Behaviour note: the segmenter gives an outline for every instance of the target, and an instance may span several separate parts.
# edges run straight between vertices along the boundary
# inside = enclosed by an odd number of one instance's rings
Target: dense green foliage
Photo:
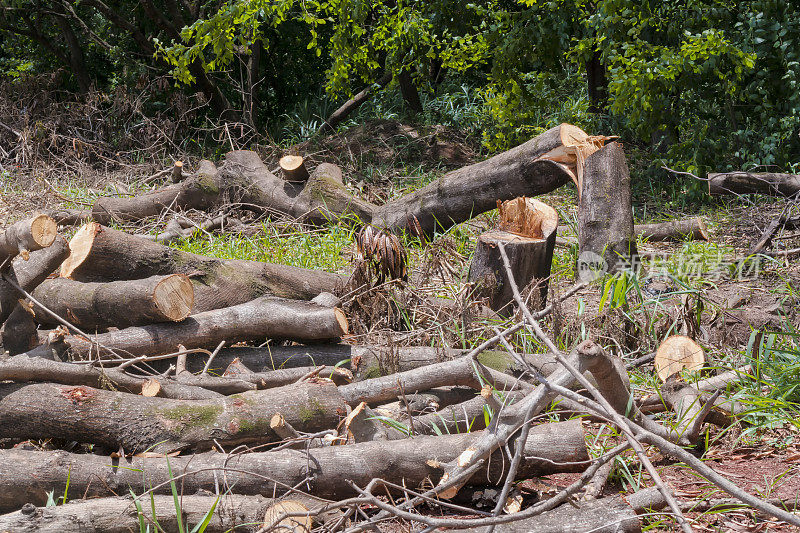
[[[337,103],[391,73],[393,80],[373,100],[372,110],[381,108],[380,101],[394,98],[400,84],[409,115],[414,109],[414,93],[420,93],[425,113],[416,119],[459,117],[459,126],[480,130],[490,151],[506,148],[562,121],[573,122],[594,133],[617,134],[656,155],[655,161],[693,172],[765,166],[795,171],[800,157],[800,7],[788,0],[683,0],[674,2],[621,0],[478,0],[469,4],[451,0],[416,1],[400,0],[232,0],[228,2],[126,1],[107,5],[99,0],[3,0],[1,64],[8,77],[50,72],[67,65],[72,76],[63,82],[84,91],[90,83],[103,90],[132,85],[138,78],[172,73],[176,83],[150,99],[167,102],[172,91],[203,92],[211,105],[207,117],[242,120],[276,137],[311,135]],[[469,105],[468,113],[452,107]]]

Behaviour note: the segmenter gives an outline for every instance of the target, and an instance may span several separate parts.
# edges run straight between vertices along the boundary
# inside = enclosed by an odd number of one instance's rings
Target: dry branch
[[[190,448],[208,449],[215,441],[221,444],[249,442],[262,443],[280,440],[269,426],[271,415],[279,411],[297,430],[313,432],[335,427],[346,406],[332,382],[297,384],[287,387],[247,392],[234,396],[202,400],[178,400],[107,391],[83,386],[70,386],[51,384],[37,384],[21,386],[4,386],[5,395],[0,401],[0,438],[37,439],[62,438],[103,445],[115,450],[121,447],[130,453],[151,450],[165,453]]]
[[[273,497],[273,490],[282,495],[286,488],[294,486],[320,497],[341,498],[353,495],[355,491],[348,481],[364,486],[374,478],[389,479],[415,488],[428,480],[437,480],[442,472],[441,466],[455,460],[475,434],[466,434],[372,442],[312,449],[308,451],[286,450],[235,455],[213,453],[169,458],[173,474],[189,474],[179,480],[185,493],[191,494],[201,490],[214,491],[219,484],[222,491],[233,485],[237,494],[259,494]],[[47,490],[63,495],[69,475],[69,498],[111,496],[111,491],[126,492],[130,489],[138,494],[151,488],[158,494],[168,494],[170,477],[165,458],[144,458],[116,459],[88,454],[81,455],[58,451],[40,452],[11,449],[0,451],[0,464],[7,465],[0,480],[0,511],[16,510],[27,502],[44,505]],[[560,472],[582,471],[588,459],[581,423],[576,421],[540,425],[532,429],[524,449],[526,458],[517,479]],[[487,469],[483,469],[469,480],[470,484],[495,483],[503,478],[505,462],[499,451],[491,460]]]
[[[165,276],[156,276],[138,280],[84,283],[64,278],[46,280],[32,293],[35,298],[51,311],[78,327],[88,329],[114,327],[118,328],[162,322],[181,321],[190,315],[194,300],[194,288],[188,277],[182,274],[173,274]],[[37,321],[42,324],[52,324],[57,323],[52,316],[35,307]]]

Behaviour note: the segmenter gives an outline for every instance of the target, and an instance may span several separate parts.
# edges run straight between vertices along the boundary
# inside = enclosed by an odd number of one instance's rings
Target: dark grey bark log
[[[113,327],[121,328],[162,322],[181,321],[190,315],[194,300],[194,288],[189,278],[182,274],[171,274],[166,276],[157,276],[136,280],[84,283],[65,278],[58,278],[44,281],[33,293],[34,297],[51,311],[79,328],[89,330]],[[37,321],[43,324],[56,324],[57,320],[37,306],[33,306]]]
[[[737,194],[747,194],[751,193],[775,196],[785,196],[789,197],[797,195],[800,191],[800,175],[793,174],[769,173],[731,172],[727,173],[708,173],[709,194],[714,195]]]
[[[22,252],[29,252],[48,247],[54,242],[57,234],[57,227],[55,221],[48,216],[40,214],[13,224],[0,233],[0,265],[12,259]]]
[[[483,429],[487,426],[484,408],[487,403],[480,395],[461,403],[445,407],[436,412],[414,417],[414,430],[416,434],[429,435],[440,433],[461,433]],[[511,405],[517,402],[525,393],[517,391],[504,394],[504,405]]]
[[[578,260],[579,271],[585,269],[587,263],[601,257],[605,262],[607,272],[614,272],[632,263],[637,254],[631,205],[630,178],[624,151],[620,143],[614,142],[605,146],[586,159],[579,205],[578,226],[580,256]]]
[[[25,261],[20,256],[13,261],[6,275],[26,291],[32,291],[52,273],[53,273],[69,254],[69,250],[66,240],[58,235],[49,247],[30,253],[29,259]],[[6,320],[17,305],[18,299],[24,297],[13,286],[4,279],[0,279],[0,324]]]
[[[336,292],[345,282],[342,276],[319,271],[244,260],[224,260],[185,252],[94,223],[89,223],[80,229],[70,242],[72,253],[61,269],[61,276],[79,281],[110,281],[139,279],[157,275],[184,274],[190,277],[194,286],[195,301],[193,313],[233,306],[266,295],[305,300],[311,299],[322,292]]]
[[[232,199],[252,207],[280,212],[312,223],[323,224],[344,215],[356,215],[363,221],[394,231],[406,230],[431,235],[435,229],[443,230],[496,207],[496,201],[547,193],[563,185],[572,179],[577,158],[565,155],[564,146],[574,146],[585,141],[587,135],[576,127],[564,123],[523,144],[489,159],[448,173],[431,184],[381,206],[377,206],[353,196],[343,184],[340,168],[323,163],[316,168],[303,188],[299,189],[272,174],[255,152],[237,151],[228,153],[223,164],[217,169],[209,168],[192,180],[133,198],[106,199],[92,211],[96,220],[107,222],[114,219],[135,220],[155,215],[168,206],[203,209],[216,202]]]
[[[322,307],[309,302],[267,297],[263,297],[236,306],[195,314],[178,323],[168,323],[134,326],[120,330],[93,335],[90,340],[77,335],[71,335],[66,338],[72,356],[77,359],[87,359],[90,354],[108,356],[115,352],[134,356],[159,355],[175,352],[180,344],[187,348],[215,348],[223,340],[232,344],[240,342],[262,342],[269,338],[302,341],[320,341],[337,339],[348,332],[347,319],[341,309]]]
[[[371,85],[363,89],[334,111],[320,128],[321,133],[332,131],[351,114],[361,106],[364,102],[368,100],[371,95],[374,87]],[[392,79],[391,73],[386,73],[377,83],[380,88],[385,87]]]
[[[332,382],[298,384],[261,391],[252,391],[233,396],[202,400],[175,400],[166,398],[148,397],[85,387],[48,384],[17,386],[0,400],[0,438],[38,439],[62,438],[103,445],[115,449],[121,447],[128,452],[141,452],[148,450],[165,453],[192,448],[207,449],[216,441],[221,444],[264,443],[279,440],[269,426],[270,417],[278,411],[299,431],[315,432],[335,427],[347,408]]]
[[[31,382],[52,382],[67,385],[80,385],[97,388],[110,386],[116,389],[135,394],[140,394],[147,378],[136,377],[114,367],[104,369],[87,364],[67,363],[33,355],[42,350],[37,350],[29,353],[6,358],[0,358],[0,381]],[[220,397],[220,394],[206,389],[177,382],[171,378],[157,377],[160,387],[158,396],[168,398],[190,400]]]
[[[416,488],[427,479],[438,480],[442,473],[440,465],[456,460],[476,434],[463,434],[355,444],[312,449],[308,451],[288,450],[233,455],[212,453],[169,459],[172,472],[190,473],[179,482],[187,495],[202,489],[212,491],[219,485],[221,493],[232,486],[237,494],[281,495],[289,485],[321,497],[340,499],[355,494],[348,480],[362,487],[374,478],[381,478]],[[111,491],[124,493],[131,489],[138,494],[170,479],[166,459],[159,458],[112,459],[104,456],[72,454],[60,451],[44,452],[10,449],[0,451],[0,464],[4,465],[4,475],[0,477],[0,511],[14,510],[29,502],[41,506],[46,500],[46,492],[51,490],[63,495],[69,477],[68,499],[112,495]],[[581,422],[572,421],[533,427],[527,441],[518,479],[560,472],[578,472],[584,470],[588,459]],[[487,468],[482,469],[470,480],[471,484],[496,483],[503,480],[509,459],[496,453]],[[169,483],[155,492],[169,495]],[[220,469],[229,468],[224,475]]]
[[[542,533],[638,533],[642,531],[640,520],[632,508],[619,495],[597,500],[567,503],[555,509],[534,517],[514,522],[497,525],[495,531],[505,533],[527,533],[531,532]],[[450,530],[453,531],[474,531],[470,530]]]
[[[17,306],[3,325],[0,334],[2,341],[2,348],[11,355],[15,355],[20,354],[32,349],[38,345],[37,324],[32,310],[29,303],[20,299]]]
[[[112,497],[95,499],[70,501],[67,505],[52,507],[36,507],[31,504],[18,511],[0,516],[0,531],[22,533],[128,533],[139,530],[138,513],[131,497]],[[224,533],[239,525],[257,523],[263,520],[264,512],[273,500],[258,495],[244,496],[229,494],[220,497],[204,495],[181,495],[180,506],[184,527],[192,528],[203,521],[207,512],[216,504],[216,509],[205,533]],[[177,515],[172,495],[155,495],[152,500],[148,495],[140,501],[146,523],[154,530],[152,523],[154,517],[165,531],[178,531]],[[152,511],[155,506],[155,517]]]

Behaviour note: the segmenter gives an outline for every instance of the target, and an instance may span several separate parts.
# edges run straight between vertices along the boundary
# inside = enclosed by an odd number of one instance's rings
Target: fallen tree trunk
[[[542,533],[638,533],[642,532],[640,520],[634,509],[619,496],[615,495],[610,497],[588,501],[572,502],[560,506],[552,510],[533,517],[497,525],[493,531],[501,533],[527,533],[531,532]],[[475,531],[474,529],[454,529],[448,531],[457,532]]]
[[[338,108],[328,117],[320,128],[321,133],[335,130],[337,126],[362,105],[371,95],[373,89],[373,85],[369,85],[356,94]],[[385,87],[393,78],[391,72],[387,72],[376,82],[379,88]]]
[[[78,386],[67,386],[54,384],[6,385],[2,388],[8,392],[0,401],[0,438],[39,439],[62,438],[103,445],[115,450],[121,447],[128,452],[152,451],[166,453],[190,448],[207,449],[214,444],[265,443],[280,440],[269,425],[271,415],[279,412],[294,427],[301,431],[315,432],[335,427],[347,409],[333,382],[295,384],[291,386],[259,391],[246,392],[239,395],[203,400],[179,400],[142,396]]]
[[[707,223],[701,218],[692,218],[655,223],[634,225],[634,233],[642,238],[651,242],[697,240],[710,240]],[[567,234],[570,229],[566,226],[559,226],[557,244],[564,246],[578,243],[574,236]]]
[[[499,204],[500,222],[498,229],[484,233],[479,236],[469,271],[468,280],[476,285],[476,296],[488,298],[490,308],[502,316],[510,316],[514,310],[513,291],[499,249],[501,243],[505,248],[517,288],[522,293],[532,295],[534,306],[538,309],[545,307],[558,222],[558,216],[555,210],[536,199],[519,198]]]
[[[70,241],[71,254],[61,267],[61,277],[85,282],[141,279],[157,275],[182,274],[189,276],[194,286],[194,313],[245,303],[260,296],[270,295],[307,301],[323,292],[334,292],[345,283],[342,276],[319,271],[245,260],[222,260],[181,251],[92,222],[82,227]]]
[[[601,259],[605,262],[605,271],[612,273],[622,268],[631,268],[637,254],[631,205],[630,178],[625,156],[622,145],[614,141],[587,157],[579,202],[578,227],[580,256],[578,260],[579,274],[591,269],[592,263]]]
[[[121,328],[163,322],[178,322],[190,315],[194,300],[194,288],[189,278],[182,274],[172,274],[165,276],[154,276],[138,280],[82,283],[66,278],[59,278],[45,281],[33,292],[33,296],[52,312],[80,328],[88,329],[114,327]],[[40,324],[57,324],[56,319],[35,305],[36,319]]]
[[[730,173],[708,173],[709,194],[714,195],[739,194],[750,194],[750,193],[789,197],[797,195],[800,191],[800,175],[793,174],[771,173],[728,172]]]
[[[302,341],[320,341],[338,339],[348,332],[347,320],[342,309],[323,307],[310,302],[263,297],[249,302],[226,308],[195,314],[178,323],[151,324],[146,326],[134,326],[120,330],[94,335],[89,339],[76,335],[66,336],[65,341],[69,346],[69,351],[74,359],[88,359],[90,354],[106,356],[116,353],[136,356],[160,355],[177,351],[179,344],[189,349],[196,348],[215,348],[222,340],[229,343],[246,342],[263,342],[266,338]]]
[[[54,220],[46,215],[40,214],[13,224],[0,233],[0,266],[9,261],[21,253],[24,255],[23,259],[27,259],[27,253],[33,251],[48,247],[54,242],[57,234],[57,226]]]
[[[27,291],[32,291],[50,275],[66,258],[69,254],[69,249],[66,240],[62,237],[58,236],[49,247],[31,253],[27,262],[20,257],[13,261],[6,275],[23,289]],[[5,322],[17,305],[19,298],[24,297],[11,284],[4,279],[0,279],[0,323]]]
[[[104,224],[112,220],[136,220],[157,214],[167,207],[204,209],[223,199],[236,201],[253,208],[281,213],[316,224],[324,224],[345,215],[355,215],[364,222],[396,232],[407,230],[422,235],[432,235],[436,229],[443,230],[496,207],[496,201],[547,193],[563,185],[582,172],[579,163],[583,157],[597,149],[602,140],[590,137],[576,126],[562,124],[517,147],[486,160],[448,173],[438,180],[407,195],[379,206],[354,197],[343,184],[341,169],[323,162],[314,170],[303,188],[287,187],[287,183],[273,174],[253,151],[236,151],[228,153],[219,169],[208,163],[195,178],[137,197],[99,200],[93,209],[93,217]]]
[[[286,450],[231,455],[214,453],[169,458],[172,475],[164,458],[133,458],[122,460],[88,454],[73,454],[61,451],[43,452],[14,449],[0,450],[0,464],[5,465],[4,474],[0,479],[0,511],[18,510],[24,503],[45,504],[47,490],[63,495],[69,479],[68,498],[101,497],[132,490],[137,494],[154,487],[157,494],[170,494],[169,481],[177,472],[189,474],[179,480],[184,492],[190,494],[203,490],[214,491],[217,486],[222,492],[233,486],[237,494],[259,494],[267,496],[284,493],[287,487],[294,487],[320,497],[339,499],[356,494],[348,480],[362,487],[377,477],[416,488],[427,480],[438,480],[442,473],[442,465],[455,461],[476,433],[373,442],[300,450]],[[516,479],[562,472],[581,472],[587,465],[588,457],[581,422],[575,420],[533,427],[525,444],[524,458]],[[479,470],[470,480],[471,484],[501,483],[507,471],[508,460],[497,451],[486,468]]]
[[[95,499],[70,501],[67,505],[48,507],[38,507],[28,503],[19,511],[0,516],[0,530],[18,533],[128,533],[139,530],[139,514],[131,497],[111,497]],[[216,505],[213,515],[206,528],[204,533],[224,533],[244,524],[260,523],[264,516],[264,511],[274,500],[257,495],[245,496],[227,494],[219,497],[206,495],[181,495],[180,500],[180,510],[184,526],[193,527],[202,522],[210,509]],[[177,514],[173,496],[157,495],[151,498],[147,496],[139,502],[143,511],[144,522],[149,525],[157,520],[163,531],[178,531]]]

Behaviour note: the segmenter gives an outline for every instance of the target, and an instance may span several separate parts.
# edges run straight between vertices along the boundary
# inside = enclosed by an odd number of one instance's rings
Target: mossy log
[[[69,335],[65,339],[72,357],[76,359],[88,359],[90,354],[107,356],[123,354],[136,357],[171,353],[177,351],[179,344],[189,349],[196,348],[214,349],[222,340],[232,344],[240,342],[262,342],[268,339],[285,339],[299,341],[324,341],[340,338],[348,332],[347,320],[342,309],[323,307],[310,302],[267,297],[263,297],[239,305],[195,314],[178,323],[165,323],[136,326],[94,335],[90,339],[77,335]]]
[[[342,276],[321,271],[245,260],[224,260],[181,251],[92,222],[82,227],[70,241],[70,255],[61,268],[61,277],[86,282],[100,282],[141,279],[157,275],[182,274],[189,276],[194,286],[194,300],[193,313],[228,307],[250,301],[261,296],[268,295],[308,301],[323,292],[336,292],[345,282]]]
[[[164,276],[154,276],[143,279],[121,281],[84,283],[65,278],[46,280],[33,292],[33,296],[52,312],[80,328],[89,329],[114,327],[118,328],[162,322],[181,321],[190,315],[194,300],[194,288],[189,278],[182,274],[171,274]],[[56,319],[35,305],[36,320],[42,324],[57,324]]]
[[[346,415],[346,405],[333,382],[322,380],[314,383],[305,382],[283,387],[203,400],[178,400],[109,391],[82,386],[71,386],[48,383],[25,385],[2,385],[0,391],[5,393],[0,401],[0,438],[31,439],[57,439],[67,437],[72,440],[103,445],[112,450],[122,447],[125,451],[135,453],[147,450],[166,453],[188,449],[209,449],[215,441],[221,444],[264,443],[280,440],[269,425],[271,416],[279,412],[294,427],[301,431],[315,432],[336,427],[340,417]]]
[[[586,133],[574,126],[562,124],[514,148],[481,162],[452,171],[430,184],[404,196],[379,206],[357,198],[344,186],[341,170],[334,165],[323,163],[315,168],[305,183],[288,182],[274,175],[253,151],[232,151],[218,167],[205,161],[196,176],[181,183],[132,198],[105,198],[97,201],[92,211],[94,219],[106,224],[114,220],[131,221],[157,215],[166,207],[205,209],[216,203],[233,201],[254,209],[283,213],[293,218],[316,224],[323,224],[344,216],[356,216],[363,222],[397,232],[405,230],[430,236],[436,230],[443,230],[496,207],[496,202],[523,196],[534,196],[547,193],[573,180],[582,173],[577,152],[590,153],[597,146]]]
[[[381,441],[299,450],[285,450],[230,455],[213,453],[169,458],[170,471],[186,474],[181,480],[184,493],[193,494],[200,490],[214,491],[217,486],[222,493],[232,487],[236,494],[282,495],[288,486],[320,497],[339,499],[357,494],[349,482],[362,487],[376,477],[415,488],[427,481],[440,479],[443,465],[454,462],[477,434],[473,434],[430,436],[391,441]],[[25,503],[44,504],[48,490],[63,495],[69,478],[68,499],[107,496],[132,490],[138,494],[155,487],[155,493],[169,494],[170,472],[165,458],[142,458],[114,459],[104,456],[56,451],[45,452],[9,449],[0,451],[0,464],[4,464],[4,474],[0,479],[0,512],[18,509]],[[516,479],[562,472],[579,472],[586,468],[588,457],[581,422],[575,420],[533,427],[525,444],[524,457]],[[469,484],[494,484],[505,479],[509,459],[499,451],[470,479]]]

